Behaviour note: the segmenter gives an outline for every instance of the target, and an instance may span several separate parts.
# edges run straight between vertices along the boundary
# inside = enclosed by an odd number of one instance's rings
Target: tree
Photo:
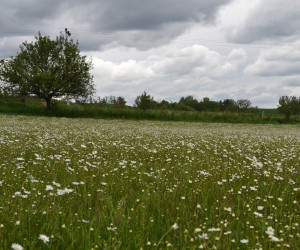
[[[135,104],[136,106],[144,111],[145,111],[151,108],[154,104],[155,103],[153,97],[152,97],[149,95],[144,91],[141,95],[137,96],[137,98],[135,100]]]
[[[251,106],[251,101],[247,99],[241,99],[236,102],[236,103],[238,111],[244,112],[248,110]]]
[[[221,103],[221,111],[226,111],[233,112],[237,110],[237,106],[236,102],[232,99],[226,99],[222,102]]]
[[[120,109],[125,109],[126,107],[126,102],[124,97],[119,96],[116,100],[115,104],[114,102],[114,107]]]
[[[300,104],[300,97],[298,98],[295,96],[281,96],[279,100],[279,105],[277,109],[279,113],[283,114],[285,116],[285,120],[289,121],[290,120],[290,116],[294,113],[296,113],[299,108]]]
[[[23,102],[24,101],[25,103],[25,96],[29,94],[28,93],[24,86],[25,84],[25,79],[19,77],[22,69],[22,62],[20,58],[16,58],[13,60],[1,60],[0,63],[0,79],[1,81],[0,90],[8,95],[20,95]],[[6,82],[7,79],[9,79],[9,82]]]
[[[49,36],[43,36],[39,33],[35,38],[35,42],[28,43],[27,40],[20,45],[20,50],[15,57],[12,57],[8,60],[1,60],[0,65],[0,79],[2,82],[2,88],[7,89],[13,93],[18,93],[24,95],[33,94],[45,100],[47,104],[47,110],[50,111],[50,105],[52,97],[61,97],[66,96],[74,98],[82,97],[86,98],[94,92],[94,87],[92,81],[92,76],[90,73],[92,66],[91,60],[87,60],[86,56],[81,56],[78,47],[78,42],[74,43],[73,39],[68,40],[62,33],[55,40],[51,40]]]
[[[197,99],[194,98],[194,97],[190,95],[186,97],[181,97],[179,101],[179,104],[182,104],[186,106],[193,107],[191,108],[197,109],[198,102]]]

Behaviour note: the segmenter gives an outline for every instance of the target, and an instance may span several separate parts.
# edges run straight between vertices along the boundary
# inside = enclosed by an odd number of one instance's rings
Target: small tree
[[[137,98],[135,100],[135,104],[136,106],[144,111],[148,110],[149,109],[153,106],[154,102],[154,99],[144,91],[141,95],[137,96]]]
[[[195,109],[197,109],[198,103],[197,99],[196,99],[192,96],[190,95],[186,97],[181,97],[179,101],[179,104],[185,105],[191,107]]]
[[[292,114],[297,111],[300,102],[300,98],[298,99],[294,96],[281,96],[279,100],[279,105],[277,109],[279,113],[283,114],[285,118],[286,121],[289,121]]]
[[[247,99],[241,99],[236,102],[236,103],[238,111],[244,112],[248,111],[251,106],[251,101]]]
[[[222,102],[221,103],[221,110],[224,111],[235,112],[237,110],[237,106],[236,102],[232,99],[226,99]]]
[[[114,107],[120,109],[125,109],[126,106],[126,102],[124,97],[119,96],[116,100],[115,104],[114,102]]]
[[[51,40],[49,36],[43,36],[39,32],[35,39],[37,41],[29,43],[26,41],[20,45],[20,52],[14,57],[12,57],[8,60],[2,60],[0,63],[0,79],[2,82],[2,87],[12,92],[21,94],[22,95],[33,94],[45,100],[47,104],[47,110],[50,110],[51,98],[56,97],[69,96],[75,98],[81,97],[85,98],[91,95],[94,91],[90,70],[92,66],[91,60],[87,60],[85,56],[81,56],[78,47],[78,42],[74,43],[72,39],[68,40],[62,33],[55,40]]]

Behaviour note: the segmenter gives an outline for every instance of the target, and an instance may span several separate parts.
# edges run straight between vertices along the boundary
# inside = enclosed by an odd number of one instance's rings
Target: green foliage
[[[236,102],[232,99],[225,99],[222,103],[222,101],[220,102],[221,106],[221,111],[234,112],[238,111],[237,110],[237,106]]]
[[[26,103],[21,102],[19,98],[15,97],[0,97],[0,112],[8,114],[18,114],[35,116],[72,117],[72,118],[79,117],[85,118],[118,119],[141,120],[179,121],[225,123],[259,123],[263,124],[270,123],[282,123],[281,116],[274,114],[271,115],[266,113],[263,117],[260,113],[244,113],[220,112],[209,112],[187,111],[182,111],[183,107],[176,103],[170,103],[167,105],[172,105],[173,110],[160,108],[153,110],[144,111],[136,108],[125,106],[125,108],[116,107],[115,104],[106,105],[97,103],[73,103],[69,106],[65,103],[61,101],[51,100],[52,110],[51,112],[47,112],[42,104],[42,100],[35,97],[27,97]],[[300,123],[300,117],[293,115],[288,123]],[[187,110],[191,107],[186,106]]]
[[[192,96],[188,96],[186,97],[181,97],[179,104],[183,105],[188,106],[198,111],[203,111],[216,112],[220,111],[233,112],[252,112],[256,111],[254,107],[252,109],[250,100],[246,99],[242,99],[237,101],[237,102],[231,99],[227,99],[223,101],[218,102],[210,100],[208,97],[203,98],[203,100],[199,101]]]
[[[260,108],[258,108],[258,110],[261,114],[266,115],[278,115],[278,110],[276,109]]]
[[[247,111],[251,106],[251,104],[250,100],[246,99],[239,99],[236,103],[237,109],[238,111],[243,112]]]
[[[282,118],[275,110],[258,109],[257,107],[251,107],[245,112],[233,112],[226,109],[221,112],[198,111],[193,108],[180,103],[164,101],[158,102],[153,101],[151,109],[146,112],[137,108],[126,106],[126,100],[122,97],[107,97],[94,100],[83,99],[78,102],[73,103],[69,106],[63,101],[51,100],[52,111],[48,113],[45,109],[40,98],[27,96],[24,104],[17,95],[13,97],[1,94],[0,97],[0,112],[10,114],[23,114],[35,116],[40,116],[74,117],[91,118],[114,119],[149,120],[174,121],[213,122],[228,123],[259,123],[263,124],[270,123],[283,123]],[[283,121],[289,123],[300,123],[300,117],[295,111],[288,121]],[[222,108],[222,102],[219,102]],[[101,101],[107,100],[105,103]]]
[[[115,104],[114,102],[114,107],[120,109],[125,109],[126,107],[126,103],[125,98],[119,96],[116,100]]]
[[[94,102],[98,102],[104,104],[115,104],[116,102],[117,101],[115,96],[106,96],[102,98],[99,97],[97,101]]]
[[[299,116],[300,110],[300,97],[297,98],[296,96],[282,96],[281,98],[280,96],[279,103],[278,112],[284,115],[286,121],[289,121],[292,114],[298,114]]]
[[[181,97],[179,103],[180,104],[191,107],[195,109],[197,109],[198,103],[197,99],[196,99],[192,96],[188,96],[186,97]]]
[[[135,99],[135,104],[137,108],[142,109],[144,111],[145,111],[153,107],[155,104],[153,97],[149,95],[144,91],[141,95],[137,96],[136,101]]]
[[[74,43],[72,39],[69,40],[61,34],[55,40],[51,40],[49,36],[43,36],[39,33],[35,38],[35,42],[28,43],[27,40],[20,45],[20,50],[15,57],[12,57],[8,60],[2,60],[0,64],[0,80],[2,80],[2,89],[9,92],[24,95],[33,94],[47,101],[47,109],[50,110],[51,98],[56,97],[69,96],[74,98],[83,97],[87,97],[94,92],[90,71],[92,64],[91,60],[87,60],[85,56],[81,56],[78,47],[78,42]]]
[[[219,102],[211,101],[208,97],[204,97],[206,98],[203,98],[203,100],[199,102],[197,109],[199,111],[206,111],[215,112],[220,111],[220,104]]]

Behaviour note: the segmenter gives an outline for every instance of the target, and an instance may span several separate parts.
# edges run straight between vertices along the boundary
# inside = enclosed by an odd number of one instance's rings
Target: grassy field
[[[300,249],[300,225],[300,146],[300,125],[255,125],[141,121],[77,119],[0,115],[0,249],[18,248],[18,244],[25,249],[190,249],[198,248],[216,249]]]

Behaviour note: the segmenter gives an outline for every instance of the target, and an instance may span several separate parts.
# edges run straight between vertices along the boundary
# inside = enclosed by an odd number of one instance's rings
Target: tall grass
[[[9,249],[15,243],[29,249],[197,249],[298,249],[300,244],[299,225],[299,196],[300,192],[299,165],[299,125],[283,126],[265,125],[220,124],[89,119],[77,119],[0,115],[0,249]],[[49,242],[43,242],[40,238],[41,233],[49,237]]]
[[[100,107],[95,104],[72,104],[69,106],[61,102],[54,102],[52,105],[52,109],[49,113],[39,100],[31,101],[24,103],[17,100],[13,100],[9,99],[8,101],[0,100],[0,112],[8,114],[21,114],[35,116],[48,116],[76,118],[80,117],[85,118],[119,119],[142,120],[178,121],[195,122],[239,123],[259,123],[266,124],[271,123],[276,124],[285,122],[282,116],[274,114],[266,114],[263,116],[260,114],[246,113],[242,113],[210,112],[183,111],[161,110],[152,110],[144,111],[134,108],[118,109],[106,106]],[[290,123],[300,123],[300,116],[293,116],[289,122]]]

